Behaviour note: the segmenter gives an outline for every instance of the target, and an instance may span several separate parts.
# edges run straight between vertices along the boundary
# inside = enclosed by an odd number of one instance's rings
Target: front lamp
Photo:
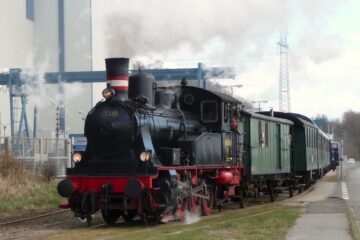
[[[151,152],[149,151],[145,151],[141,153],[139,157],[141,158],[139,159],[143,162],[146,162],[151,160]]]
[[[81,162],[82,158],[82,154],[79,152],[75,152],[72,156],[72,158],[73,162],[77,163]]]
[[[102,92],[102,96],[107,100],[110,99],[114,96],[115,92],[113,89],[108,87],[109,88],[105,88]]]

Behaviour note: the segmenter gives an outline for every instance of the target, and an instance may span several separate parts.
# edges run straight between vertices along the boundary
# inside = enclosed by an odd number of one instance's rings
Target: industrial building
[[[58,84],[44,85],[43,74],[49,72],[90,71],[92,67],[91,14],[91,0],[85,0],[70,1],[64,0],[49,0],[45,1],[35,0],[0,1],[0,24],[2,31],[0,42],[0,72],[5,73],[14,68],[22,69],[21,76],[25,77],[35,75],[35,85],[27,84],[27,91],[33,96],[27,99],[27,113],[29,126],[33,126],[33,109],[36,102],[38,109],[38,127],[37,136],[50,138],[55,137],[57,106],[64,107],[65,121],[66,126],[65,131],[72,132],[82,132],[83,127],[82,116],[79,112],[86,112],[91,108],[92,83],[77,85],[78,90],[68,84],[61,84],[60,90]],[[1,126],[2,136],[11,134],[11,128],[9,90],[6,86],[0,86]],[[21,102],[20,98],[13,97],[13,107],[14,122],[19,121],[21,113]],[[19,130],[16,123],[14,131]],[[72,91],[64,91],[61,88],[69,89]],[[60,96],[62,91],[65,97]],[[77,95],[81,94],[81,98]]]

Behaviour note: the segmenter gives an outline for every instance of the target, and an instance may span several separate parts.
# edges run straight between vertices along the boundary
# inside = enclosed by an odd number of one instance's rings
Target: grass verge
[[[48,182],[42,182],[34,183],[35,186],[25,195],[13,196],[0,196],[0,218],[2,215],[6,215],[10,212],[19,213],[26,211],[44,209],[57,208],[60,203],[61,203],[62,199],[57,192],[56,188],[57,182],[53,180]]]
[[[57,181],[53,180],[47,174],[41,174],[37,175],[33,171],[28,169],[22,162],[13,158],[7,153],[0,155],[0,217],[8,216],[10,212],[19,213],[30,210],[35,210],[53,208],[57,207],[62,200],[62,199],[58,194],[56,188]]]
[[[81,228],[48,236],[44,239],[117,239],[138,240],[151,239],[162,240],[166,239],[175,240],[186,240],[191,239],[199,240],[220,239],[229,240],[233,239],[260,240],[284,239],[286,235],[301,213],[301,207],[295,206],[287,206],[280,204],[271,204],[241,210],[237,209],[226,211],[212,215],[208,217],[202,217],[199,223],[187,225],[182,222],[175,222],[164,225],[156,225],[144,227],[141,222],[121,223],[111,227],[85,228]]]
[[[353,212],[349,207],[347,215],[350,223],[350,229],[352,236],[354,239],[355,240],[360,240],[360,230]]]

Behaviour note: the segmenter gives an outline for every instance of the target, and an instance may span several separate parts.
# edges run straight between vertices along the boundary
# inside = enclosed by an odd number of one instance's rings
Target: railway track
[[[68,209],[62,210],[60,210],[48,213],[37,215],[29,217],[13,220],[4,222],[0,222],[0,227],[13,224],[21,223],[27,221],[38,219],[54,215],[70,211]]]
[[[73,217],[71,210],[57,210],[59,211],[54,211],[29,217],[2,222],[0,222],[0,239],[6,239],[10,240],[17,239],[34,239],[70,229],[79,228],[84,228],[88,224],[80,222],[77,218]],[[276,202],[269,202],[268,196],[262,196],[256,199],[249,199],[246,203],[246,208],[255,208],[267,205],[271,205],[289,199],[287,193],[279,195]],[[102,221],[101,215],[97,214],[90,229],[96,229],[106,227],[108,225]],[[135,225],[143,225],[142,219],[136,219],[131,223],[120,220],[115,224],[120,226]],[[238,208],[238,203],[225,203],[221,211],[231,211]],[[299,195],[306,194],[313,189],[310,188]],[[218,212],[215,208],[212,215],[216,217]],[[155,223],[151,223],[152,226]]]
[[[76,222],[72,216],[71,211],[67,210],[58,210],[40,214],[36,214],[33,216],[18,218],[17,219],[0,222],[0,239],[6,239],[10,240],[15,239],[28,239],[43,236],[57,232],[62,229],[61,225],[72,221]]]

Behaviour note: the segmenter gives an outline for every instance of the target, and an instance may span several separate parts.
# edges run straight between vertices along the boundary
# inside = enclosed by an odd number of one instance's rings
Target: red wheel
[[[184,221],[186,217],[186,207],[183,202],[180,207],[176,209],[175,213],[176,219],[180,221]]]
[[[212,211],[212,209],[214,205],[214,193],[211,188],[208,188],[208,192],[210,199],[203,199],[201,200],[202,214],[206,216],[210,215]]]
[[[200,215],[201,213],[201,201],[199,201],[199,198],[190,196],[183,199],[183,200],[180,207],[176,209],[175,214],[177,220],[184,221],[186,218],[187,214],[194,215]]]
[[[189,203],[189,207],[188,210],[191,214],[196,215],[200,215],[201,213],[201,199],[193,196],[188,198]]]
[[[187,214],[200,216],[202,209],[201,204],[202,206],[202,199],[194,196],[193,197],[191,192],[193,188],[195,188],[198,184],[198,179],[197,175],[191,176],[191,172],[189,172],[184,175],[183,181],[179,181],[179,185],[184,185],[184,197],[180,200],[178,200],[182,202],[179,202],[179,206],[175,211],[175,215],[178,220],[185,220]]]

